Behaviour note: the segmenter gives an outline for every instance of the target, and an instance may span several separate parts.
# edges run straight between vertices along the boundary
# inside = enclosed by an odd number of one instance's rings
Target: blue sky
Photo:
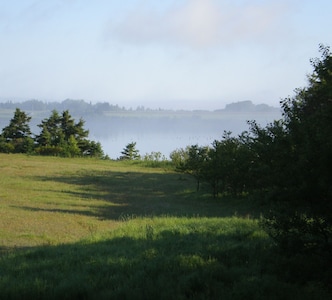
[[[278,106],[281,99],[294,94],[294,88],[306,86],[306,75],[312,71],[309,59],[318,56],[318,43],[331,45],[332,11],[332,1],[327,0],[173,0],[26,0],[1,0],[0,5],[0,99],[35,99],[53,101],[61,101],[68,98],[95,102],[105,101],[122,106],[135,108],[139,105],[154,108],[193,109],[221,109],[228,103],[246,100]]]

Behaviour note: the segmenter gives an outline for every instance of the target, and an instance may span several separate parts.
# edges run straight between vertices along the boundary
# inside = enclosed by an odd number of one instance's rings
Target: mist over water
[[[82,101],[69,99],[59,103],[45,103],[35,100],[15,104],[9,103],[2,104],[3,109],[0,121],[0,127],[3,128],[8,125],[16,107],[26,111],[32,118],[30,125],[32,136],[38,135],[41,130],[39,126],[43,119],[50,117],[52,110],[57,110],[60,114],[67,109],[76,121],[82,118],[84,122],[84,128],[89,131],[88,139],[93,141],[100,142],[104,153],[112,159],[118,159],[126,145],[132,142],[136,142],[136,147],[141,156],[155,152],[159,152],[168,159],[171,152],[177,149],[193,145],[208,146],[212,144],[214,140],[221,140],[224,132],[229,130],[234,137],[249,129],[247,122],[254,120],[262,127],[282,117],[280,109],[271,107],[264,104],[255,105],[250,101],[245,101],[229,104],[225,108],[216,111],[156,110],[147,109],[141,110],[134,110],[122,109],[117,106],[112,106],[107,103],[100,103],[95,105]]]
[[[276,119],[280,119],[280,113],[275,112],[273,113],[259,113],[251,114],[247,113],[235,114],[212,115],[207,117],[206,115],[194,115],[183,117],[156,117],[114,118],[102,120],[87,120],[86,125],[90,132],[90,139],[100,142],[105,153],[112,159],[116,159],[121,156],[121,152],[129,142],[136,142],[136,147],[141,155],[149,154],[152,152],[159,152],[168,159],[171,152],[177,149],[196,144],[202,146],[211,145],[214,140],[221,140],[223,135],[224,131],[231,131],[232,135],[236,136],[244,131],[248,131],[249,127],[246,120],[256,120],[259,125],[264,126]]]
[[[199,135],[188,135],[181,133],[176,133],[172,134],[160,132],[159,133],[139,134],[123,134],[115,136],[111,136],[107,138],[100,138],[96,137],[92,139],[100,142],[104,151],[110,158],[115,159],[121,156],[121,152],[128,143],[132,142],[136,142],[136,147],[141,155],[149,154],[152,152],[159,152],[163,155],[168,159],[171,152],[178,148],[184,148],[188,145],[192,145],[196,144],[203,145],[208,145],[212,143],[214,139],[220,139],[221,135],[218,137]]]

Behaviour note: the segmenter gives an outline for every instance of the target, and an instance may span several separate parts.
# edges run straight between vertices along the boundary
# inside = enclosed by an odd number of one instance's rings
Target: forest
[[[197,192],[202,188],[208,189],[215,199],[219,200],[226,196],[243,197],[249,201],[254,198],[269,206],[269,212],[261,218],[260,224],[285,255],[302,255],[309,258],[318,257],[317,269],[321,270],[313,275],[313,280],[318,280],[331,288],[331,268],[326,268],[332,260],[332,154],[332,57],[329,47],[320,45],[321,57],[310,60],[314,71],[308,77],[308,87],[295,89],[295,96],[281,100],[282,118],[272,122],[263,127],[255,121],[248,121],[248,129],[237,136],[225,131],[221,140],[212,141],[212,146],[189,145],[185,148],[174,149],[169,159],[163,159],[157,154],[143,158],[139,154],[134,141],[125,147],[121,160],[149,161],[159,165],[171,165],[178,172],[191,175],[195,179]],[[38,126],[42,132],[33,137],[29,127],[30,118],[23,110],[17,109],[8,126],[3,128],[0,138],[0,151],[6,153],[23,153],[39,155],[65,156],[69,157],[84,156],[105,158],[100,144],[88,139],[88,131],[84,129],[84,120],[75,121],[67,110],[60,115],[55,109],[49,118],[45,118]]]

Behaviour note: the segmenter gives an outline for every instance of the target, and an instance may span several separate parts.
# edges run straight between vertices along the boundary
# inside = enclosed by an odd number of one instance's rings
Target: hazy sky
[[[0,0],[0,99],[19,98],[23,100],[32,99],[47,100],[82,99],[94,102],[103,101],[135,108],[139,105],[156,108],[218,109],[231,102],[246,100],[278,106],[281,99],[293,94],[294,88],[306,86],[306,75],[312,71],[309,59],[319,56],[318,49],[319,42],[331,46],[332,0],[116,0]]]

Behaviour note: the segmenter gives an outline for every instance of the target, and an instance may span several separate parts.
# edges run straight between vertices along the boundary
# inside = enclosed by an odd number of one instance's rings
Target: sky
[[[313,71],[309,59],[319,57],[318,47],[320,43],[331,46],[332,10],[332,1],[326,0],[147,0],[0,0],[0,101],[37,99],[44,101],[61,101],[67,99],[81,99],[93,102],[107,102],[130,108],[140,106],[169,109],[205,109],[212,110],[224,108],[227,103],[249,100],[256,104],[265,103],[279,108],[279,101],[294,94],[294,89],[307,86],[307,75]]]

